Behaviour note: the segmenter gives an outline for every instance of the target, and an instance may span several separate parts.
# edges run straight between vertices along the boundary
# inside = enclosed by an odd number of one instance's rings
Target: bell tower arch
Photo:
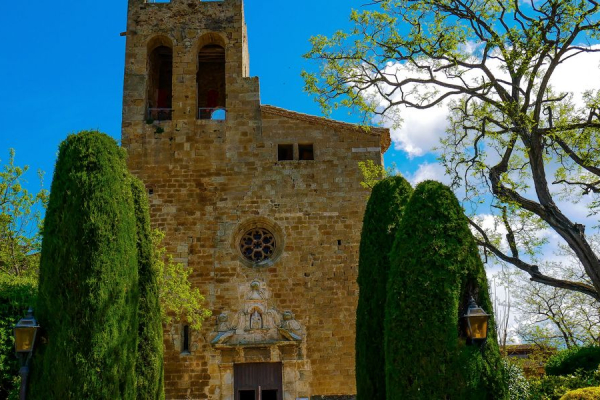
[[[158,3],[148,0],[129,0],[128,15],[123,107],[123,146],[129,146],[130,140],[146,131],[166,132],[197,126],[196,120],[224,120],[233,115],[253,119],[260,118],[257,78],[249,78],[249,62],[247,33],[242,0],[203,1],[199,0],[174,0]],[[143,126],[156,124],[156,128]]]

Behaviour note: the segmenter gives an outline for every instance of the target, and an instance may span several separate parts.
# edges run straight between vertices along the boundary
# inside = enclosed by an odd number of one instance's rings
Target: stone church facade
[[[149,194],[152,224],[165,232],[167,250],[193,271],[190,278],[206,297],[206,306],[214,313],[199,332],[190,329],[183,321],[165,329],[165,380],[167,399],[263,400],[346,399],[356,393],[354,363],[355,313],[358,295],[356,280],[361,227],[367,192],[361,188],[358,162],[369,160],[382,164],[382,155],[390,144],[389,130],[373,128],[368,131],[353,125],[260,104],[258,77],[249,77],[248,43],[242,0],[205,1],[193,0],[174,0],[164,3],[148,3],[144,0],[129,0],[123,111],[122,144],[128,150],[130,170],[144,182]]]

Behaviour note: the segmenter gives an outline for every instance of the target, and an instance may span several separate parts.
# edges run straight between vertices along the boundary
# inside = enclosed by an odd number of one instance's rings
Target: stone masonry
[[[242,0],[207,1],[173,0],[169,3],[147,3],[143,0],[129,0],[123,112],[122,143],[129,153],[129,169],[144,182],[149,194],[152,224],[166,232],[167,251],[193,271],[191,281],[205,296],[213,317],[205,322],[201,331],[189,331],[181,322],[165,329],[165,374],[167,399],[199,399],[240,400],[255,398],[243,382],[259,379],[242,366],[274,365],[281,372],[280,387],[263,392],[263,399],[344,399],[355,394],[354,351],[358,248],[367,193],[360,185],[359,161],[372,160],[378,165],[390,143],[389,131],[378,128],[369,129],[260,104],[258,78],[249,77],[249,58]],[[211,94],[200,70],[204,57],[211,57],[211,73],[221,71],[216,64],[224,48],[225,93],[217,86]],[[225,98],[225,119],[212,119],[213,111],[221,108],[220,99]]]

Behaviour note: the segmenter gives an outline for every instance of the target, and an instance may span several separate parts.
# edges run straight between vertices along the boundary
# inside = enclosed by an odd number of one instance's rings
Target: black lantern
[[[484,342],[487,338],[488,332],[488,324],[490,316],[480,307],[476,303],[473,297],[470,298],[466,313],[463,317],[466,321],[465,325],[467,338],[476,343]]]
[[[27,379],[29,371],[29,361],[32,356],[39,326],[33,315],[33,311],[30,307],[28,311],[27,316],[19,321],[14,328],[15,350],[21,363],[21,368],[19,372],[21,377],[20,398],[21,400],[25,400],[26,392]]]

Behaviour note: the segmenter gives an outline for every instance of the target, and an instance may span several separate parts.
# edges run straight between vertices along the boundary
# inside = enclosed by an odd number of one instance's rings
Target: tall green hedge
[[[135,214],[130,175],[127,170],[124,152],[112,138],[98,132],[86,131],[68,137],[60,146],[45,221],[40,270],[38,301],[36,315],[45,332],[47,343],[39,347],[34,357],[29,394],[31,399],[132,399],[136,398],[135,383],[135,363],[137,351],[138,316],[138,275]]]
[[[470,400],[505,399],[507,394],[498,347],[492,320],[487,342],[483,348],[468,346],[460,335],[460,318],[464,313],[470,295],[474,295],[476,302],[490,314],[493,310],[489,296],[485,271],[462,209],[451,190],[438,182],[426,181],[417,186],[404,210],[391,255],[391,266],[388,282],[385,323],[386,378],[387,400],[414,399]]]
[[[577,347],[563,350],[552,356],[548,360],[545,367],[545,370],[548,375],[566,375],[575,373],[578,370],[582,370],[587,372],[597,370],[600,364],[600,346],[592,345],[593,346]]]
[[[401,219],[403,208],[412,193],[411,185],[401,176],[393,176],[378,182],[373,188],[364,215],[360,246],[358,284],[359,288],[356,328],[356,379],[358,400],[386,400],[385,380],[384,323],[387,279],[390,266],[389,255],[393,245],[396,231]]]
[[[151,235],[148,202],[144,185],[138,179],[132,178],[132,190],[136,214],[137,228],[138,268],[140,295],[139,304],[138,356],[136,364],[137,388],[137,398],[141,400],[164,400],[163,342],[163,335],[157,278],[157,272],[153,265],[153,249]]]
[[[25,316],[28,308],[35,305],[36,287],[36,283],[34,279],[30,277],[21,277],[0,273],[0,399],[5,399],[9,398],[9,394],[16,394],[20,382],[18,378],[19,364],[15,354],[13,327],[21,318]]]

